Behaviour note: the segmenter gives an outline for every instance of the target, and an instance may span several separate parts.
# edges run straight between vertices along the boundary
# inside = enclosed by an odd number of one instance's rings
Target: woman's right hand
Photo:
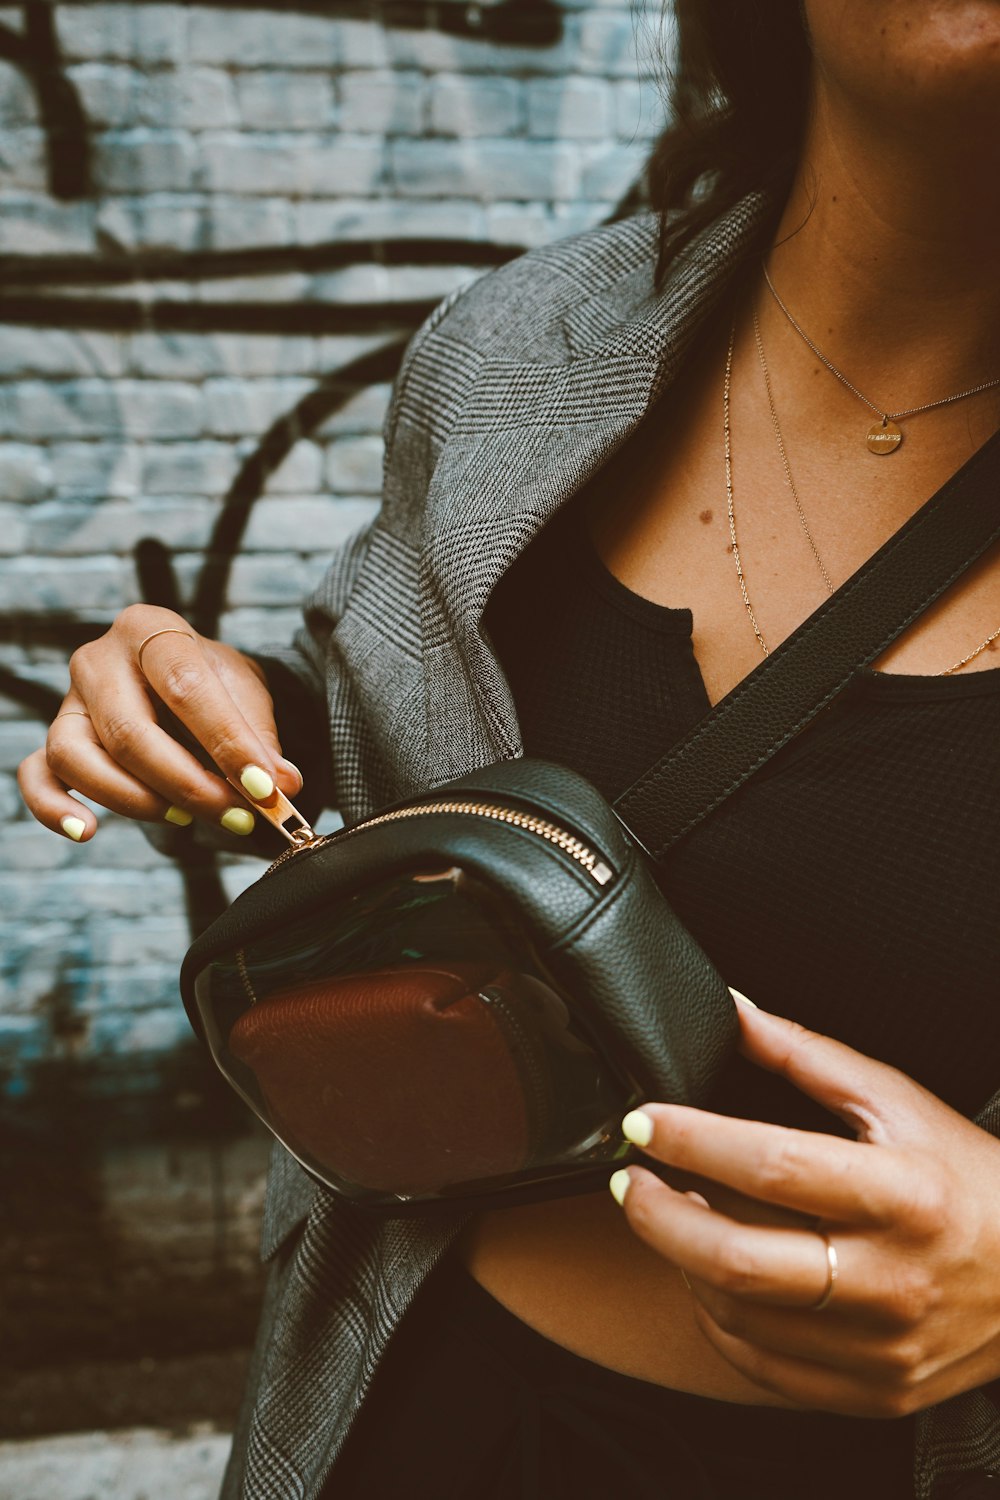
[[[105,635],[77,649],[70,661],[71,687],[49,729],[45,746],[23,760],[17,775],[26,806],[43,826],[79,842],[90,839],[98,828],[95,814],[72,796],[70,789],[127,818],[186,826],[195,818],[244,836],[254,829],[254,815],[226,779],[242,784],[251,798],[260,801],[271,796],[270,782],[292,797],[301,789],[302,777],[292,763],[282,759],[271,699],[261,667],[234,648],[196,634],[183,617],[167,609],[139,604],[125,608]],[[158,722],[159,701],[203,748],[220,774],[209,771]]]

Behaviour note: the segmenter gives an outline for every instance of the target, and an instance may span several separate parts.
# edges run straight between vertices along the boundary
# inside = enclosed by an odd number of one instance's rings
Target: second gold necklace
[[[732,466],[730,404],[732,366],[736,335],[736,320],[735,316],[731,326],[727,351],[723,395],[724,421],[724,449],[727,498],[727,515],[733,555],[744,605],[763,655],[768,656],[769,650],[758,623],[750,598],[742,563],[737,534]],[[802,529],[808,541],[828,594],[834,593],[834,586],[813,537],[793,480],[779,424],[755,305],[751,309],[756,345],[764,381],[772,424],[782,461],[786,483],[793,497]],[[950,676],[975,660],[1000,638],[1000,626],[970,653],[934,676]]]
[[[792,327],[826,368],[867,407],[881,418],[881,422],[870,427],[866,435],[866,445],[871,452],[882,457],[897,451],[903,440],[903,433],[896,424],[901,420],[929,410],[963,400],[986,390],[1000,386],[1000,376],[980,383],[971,388],[931,402],[894,412],[886,411],[868,398],[843,374],[804,331],[780,297],[771,280],[766,264],[762,261],[763,276],[769,292]]]

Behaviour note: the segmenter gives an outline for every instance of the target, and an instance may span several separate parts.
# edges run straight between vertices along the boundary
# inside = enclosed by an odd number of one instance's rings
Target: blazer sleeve
[[[250,653],[263,669],[274,704],[276,722],[284,754],[304,773],[304,790],[298,806],[310,820],[324,807],[337,805],[336,773],[331,754],[336,757],[337,747],[332,745],[327,705],[338,687],[332,675],[344,669],[330,641],[344,612],[371,547],[372,537],[379,523],[378,517],[348,540],[332,559],[323,579],[303,604],[303,624],[290,646],[267,647],[259,653]],[[383,429],[385,444],[383,492],[401,481],[395,441],[400,415],[406,410],[413,371],[425,344],[467,288],[458,288],[441,303],[409,341],[396,378]],[[413,489],[416,475],[429,476],[433,466],[429,452],[424,462],[414,465],[412,452],[407,455],[405,487]],[[409,496],[415,507],[422,497]]]

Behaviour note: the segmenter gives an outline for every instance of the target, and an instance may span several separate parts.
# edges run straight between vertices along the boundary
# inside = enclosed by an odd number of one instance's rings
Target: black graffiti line
[[[434,309],[441,297],[417,301],[358,304],[179,302],[94,301],[68,298],[8,299],[0,294],[0,324],[127,333],[154,332],[312,334],[375,334],[416,327]]]
[[[21,34],[0,22],[0,58],[21,70],[33,89],[46,144],[46,161],[49,190],[56,199],[67,201],[88,197],[91,187],[88,123],[76,87],[62,68],[52,6],[39,0],[24,0],[24,30]]]
[[[497,45],[522,46],[543,48],[555,45],[563,35],[563,8],[551,0],[464,0],[180,0],[188,8],[196,3],[212,9],[290,12],[325,18],[368,21],[387,29],[430,30]],[[62,4],[77,8],[92,4],[105,4],[108,0],[58,0]],[[126,0],[131,5],[160,3],[160,0]]]
[[[226,251],[196,251],[158,250],[114,253],[98,258],[80,255],[0,255],[0,284],[8,293],[13,289],[126,285],[131,282],[206,280],[292,272],[336,271],[364,264],[391,267],[454,264],[485,267],[499,264],[525,250],[523,245],[454,237],[406,237],[331,240],[311,245],[269,245]]]

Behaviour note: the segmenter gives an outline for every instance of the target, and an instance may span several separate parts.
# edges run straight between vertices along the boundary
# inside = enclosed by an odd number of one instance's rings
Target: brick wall
[[[288,638],[300,599],[333,549],[373,513],[379,492],[382,418],[400,343],[438,297],[509,254],[598,223],[630,192],[661,121],[650,20],[637,22],[624,0],[505,0],[481,7],[403,0],[392,11],[346,3],[262,6],[34,1],[1,8],[0,144],[0,813],[0,1106],[9,1121],[52,1128],[66,1095],[111,1103],[166,1091],[181,1112],[203,1086],[176,991],[176,967],[187,940],[183,872],[152,851],[136,828],[106,815],[94,843],[81,849],[37,827],[20,807],[12,774],[19,760],[40,742],[73,645],[102,631],[121,607],[139,598],[192,602],[201,581],[203,614],[226,638],[249,646]],[[220,515],[241,503],[249,522],[212,588],[206,583],[205,552]],[[222,874],[231,893],[257,871],[232,860]]]

